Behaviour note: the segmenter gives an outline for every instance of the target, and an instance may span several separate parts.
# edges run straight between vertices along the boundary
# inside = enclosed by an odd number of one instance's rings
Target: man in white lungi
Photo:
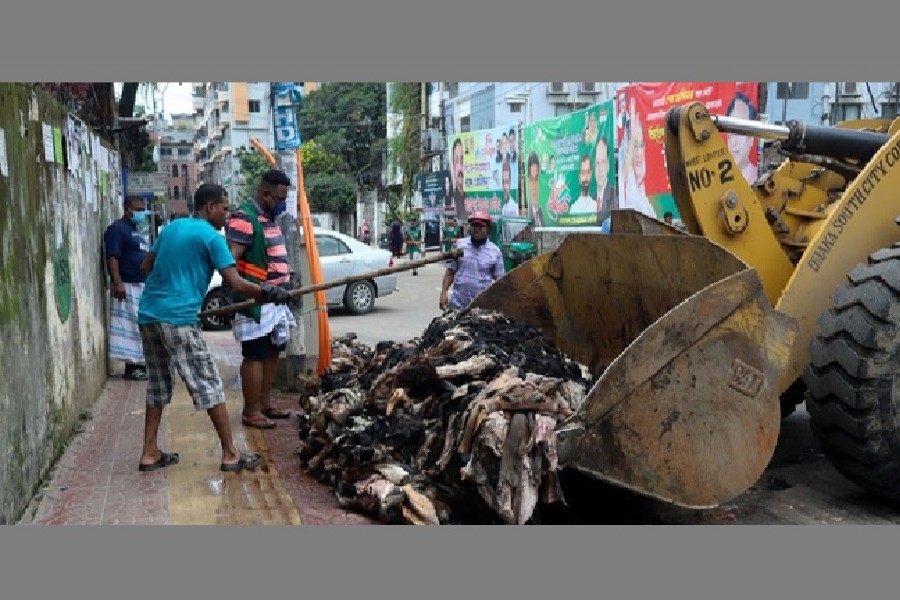
[[[109,358],[125,361],[124,378],[141,382],[147,379],[144,357],[137,321],[137,313],[146,278],[141,274],[140,266],[149,249],[147,240],[140,230],[140,225],[147,220],[149,212],[146,207],[146,202],[141,196],[129,195],[124,198],[124,216],[107,226],[104,238],[107,270],[111,281],[111,307],[109,353]]]

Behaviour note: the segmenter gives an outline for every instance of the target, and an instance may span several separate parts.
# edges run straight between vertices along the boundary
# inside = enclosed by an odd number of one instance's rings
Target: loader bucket
[[[772,309],[756,272],[731,253],[699,236],[614,234],[570,234],[556,251],[537,256],[508,273],[477,297],[472,306],[502,311],[509,316],[531,322],[568,355],[586,365],[598,379],[576,414],[558,427],[559,464],[651,497],[686,507],[701,508],[722,504],[743,492],[759,479],[774,451],[781,421],[776,384],[789,356],[797,323]]]

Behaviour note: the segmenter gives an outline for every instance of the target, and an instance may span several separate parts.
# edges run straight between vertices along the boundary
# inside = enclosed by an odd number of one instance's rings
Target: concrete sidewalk
[[[19,524],[367,524],[375,521],[340,508],[331,489],[302,473],[295,451],[298,443],[297,419],[278,420],[276,429],[262,430],[247,428],[240,423],[242,400],[239,384],[240,349],[229,331],[204,333],[214,355],[225,386],[227,402],[237,447],[262,454],[264,463],[256,470],[225,474],[219,470],[221,454],[217,436],[205,411],[196,411],[181,380],[177,382],[172,403],[165,412],[160,433],[160,448],[180,454],[180,463],[152,472],[139,472],[137,467],[142,445],[146,383],[126,381],[117,376],[108,379],[103,393],[84,422],[84,431],[73,438],[48,481],[26,511]],[[282,409],[298,411],[298,395],[276,393],[273,398]]]

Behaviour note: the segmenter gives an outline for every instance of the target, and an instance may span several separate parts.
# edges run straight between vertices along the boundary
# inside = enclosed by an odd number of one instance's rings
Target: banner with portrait
[[[665,160],[665,114],[671,107],[697,101],[702,102],[711,113],[731,116],[743,119],[758,119],[758,83],[711,82],[667,82],[663,83],[635,83],[624,86],[617,91],[617,130],[619,177],[619,205],[623,208],[633,208],[660,219],[670,211],[677,222],[680,218],[672,196]],[[725,139],[744,177],[752,184],[756,180],[758,164],[758,144],[755,138],[728,134]]]
[[[575,227],[598,226],[615,206],[616,179],[614,165],[614,104],[611,99],[598,104],[557,118],[540,121],[523,128],[523,164],[528,212],[538,227]]]
[[[445,213],[456,213],[463,220],[473,211],[485,211],[493,215],[508,214],[522,214],[524,210],[520,203],[519,186],[518,125],[509,125],[448,136],[447,146],[452,192],[451,197],[445,199]]]

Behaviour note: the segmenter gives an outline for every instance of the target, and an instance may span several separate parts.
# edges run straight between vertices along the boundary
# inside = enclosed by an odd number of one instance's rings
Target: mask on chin
[[[277,202],[272,212],[273,217],[277,218],[286,211],[287,201]]]

